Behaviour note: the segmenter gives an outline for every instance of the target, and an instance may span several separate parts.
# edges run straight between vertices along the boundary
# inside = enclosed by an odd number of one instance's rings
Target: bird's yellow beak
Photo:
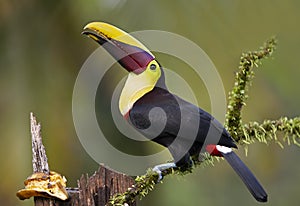
[[[88,36],[97,42],[113,56],[129,73],[126,81],[120,96],[119,103],[120,112],[124,117],[128,113],[133,104],[144,95],[152,90],[155,86],[161,75],[161,69],[153,54],[139,41],[124,31],[112,25],[101,22],[92,22],[85,26],[82,33]]]
[[[140,42],[132,36],[120,29],[114,26],[107,23],[101,22],[93,22],[88,24],[84,27],[83,34],[87,35],[94,40],[104,47],[126,70],[130,72],[134,72],[135,74],[139,74],[143,72],[147,67],[150,62],[155,58],[153,54]]]

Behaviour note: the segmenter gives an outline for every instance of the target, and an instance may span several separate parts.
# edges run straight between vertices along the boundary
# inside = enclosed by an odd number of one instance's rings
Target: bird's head
[[[119,104],[120,112],[124,115],[126,115],[132,107],[134,103],[144,95],[152,90],[157,84],[163,75],[163,73],[159,63],[155,60],[155,56],[140,42],[132,36],[124,31],[110,24],[102,22],[93,22],[86,25],[82,33],[88,36],[97,42],[124,68],[129,72],[129,74],[121,94]],[[164,80],[160,80],[164,83]]]

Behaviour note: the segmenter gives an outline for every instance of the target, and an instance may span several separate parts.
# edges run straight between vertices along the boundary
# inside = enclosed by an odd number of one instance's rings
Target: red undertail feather
[[[216,148],[217,145],[210,144],[206,146],[206,150],[210,155],[215,156],[223,157],[222,153]]]

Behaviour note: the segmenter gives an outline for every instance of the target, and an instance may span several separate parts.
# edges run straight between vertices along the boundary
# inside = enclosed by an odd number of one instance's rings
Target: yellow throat
[[[145,71],[139,74],[136,74],[132,72],[130,72],[128,76],[120,96],[119,103],[119,109],[122,115],[125,116],[130,110],[133,106],[135,102],[147,93],[151,91],[155,86],[157,82],[161,75],[161,71],[159,66],[157,62],[153,59],[148,65]]]

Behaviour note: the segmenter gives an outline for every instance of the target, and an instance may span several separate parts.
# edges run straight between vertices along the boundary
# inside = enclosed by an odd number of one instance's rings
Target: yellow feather
[[[123,116],[130,110],[135,102],[147,93],[151,91],[155,86],[157,82],[161,75],[161,71],[159,66],[157,62],[153,59],[148,65],[146,70],[140,74],[136,74],[132,72],[130,73],[129,74],[122,91],[120,96],[119,103],[119,107],[120,111]],[[152,65],[150,64],[155,64],[156,66],[156,70],[151,70],[149,65]]]

